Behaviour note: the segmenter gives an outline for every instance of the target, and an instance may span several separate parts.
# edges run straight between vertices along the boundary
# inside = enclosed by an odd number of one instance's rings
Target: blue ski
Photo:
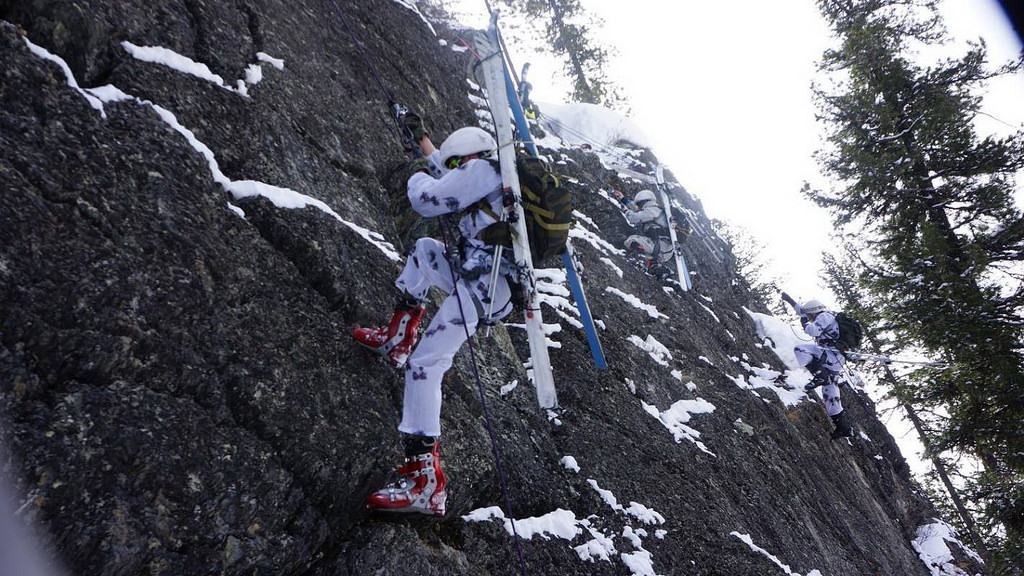
[[[567,274],[567,280],[578,310],[580,314],[580,318],[595,365],[599,369],[607,369],[607,364],[592,315],[589,309],[585,293],[573,259],[571,242],[567,242],[567,252],[562,255],[562,261]],[[513,82],[507,66],[503,65],[507,96],[516,128],[529,153],[534,157],[538,156],[537,148],[533,141],[519,96],[519,92]]]

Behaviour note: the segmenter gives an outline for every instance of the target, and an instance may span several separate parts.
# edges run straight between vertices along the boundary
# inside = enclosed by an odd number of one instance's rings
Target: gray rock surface
[[[233,0],[0,0],[0,352],[0,440],[7,451],[4,469],[21,521],[47,532],[46,548],[70,574],[270,574],[361,575],[521,574],[514,543],[498,522],[466,522],[461,516],[479,508],[503,505],[469,351],[464,349],[446,380],[443,417],[446,469],[452,482],[448,516],[442,520],[371,518],[363,502],[398,459],[402,375],[352,344],[352,327],[385,321],[396,296],[392,283],[401,266],[340,220],[378,232],[398,248],[403,156],[381,91],[361,48],[398,99],[424,115],[437,138],[476,119],[466,79],[467,54],[453,49],[459,34],[436,22],[437,37],[411,9],[395,1],[347,0],[338,3],[359,39],[353,42],[327,0]],[[743,308],[762,309],[730,266],[729,248],[712,236],[686,244],[696,290],[672,295],[616,255],[623,278],[599,261],[605,255],[585,242],[577,242],[593,311],[607,327],[602,336],[610,370],[594,370],[583,335],[564,321],[552,354],[562,409],[556,424],[538,409],[523,367],[527,350],[521,331],[500,327],[474,340],[486,403],[498,438],[516,519],[567,509],[613,540],[620,556],[587,562],[574,549],[592,536],[522,540],[530,574],[630,574],[621,555],[636,552],[622,531],[644,528],[643,544],[658,574],[780,575],[784,571],[730,533],[745,534],[799,573],[926,575],[911,545],[916,526],[935,513],[910,479],[903,459],[866,398],[846,399],[854,421],[872,440],[829,442],[829,421],[816,401],[788,409],[769,392],[757,397],[730,380],[746,372],[734,359],[782,368],[774,354],[760,346]],[[578,209],[596,222],[604,239],[619,244],[629,230],[614,206],[593,190],[617,178],[586,151],[546,151],[573,183]],[[213,179],[209,163],[156,113],[153,104],[169,111],[213,152],[224,176],[287,188],[325,202],[342,220],[313,207],[287,210],[260,196],[236,199]],[[120,42],[167,48],[202,64],[233,87],[262,52],[285,61],[283,70],[267,64],[247,97],[202,79],[130,57]],[[692,381],[716,409],[691,421],[713,456],[673,437],[640,403],[665,408],[696,395],[681,384]],[[25,38],[64,59],[82,88],[113,85],[138,99],[107,104],[102,116],[66,79],[59,66],[30,53]],[[648,526],[608,505],[589,482],[591,478],[627,508],[633,500],[664,515],[664,524]],[[625,339],[650,334],[671,351],[677,378]],[[658,321],[603,290],[607,285],[635,295],[670,317]],[[682,193],[678,197],[711,229],[698,200]],[[579,474],[558,463],[567,454],[580,462]],[[735,430],[736,418],[754,427],[753,437]],[[498,390],[515,379],[521,384],[504,397]],[[622,191],[635,193],[640,184],[625,180]]]

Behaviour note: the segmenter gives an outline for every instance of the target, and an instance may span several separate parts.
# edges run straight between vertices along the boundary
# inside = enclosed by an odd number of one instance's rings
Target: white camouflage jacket
[[[832,345],[839,337],[839,326],[834,316],[829,311],[823,311],[818,314],[813,322],[808,322],[804,327],[804,332],[813,337],[818,345],[823,346]],[[801,316],[805,316],[802,310],[798,308],[798,312]]]
[[[434,172],[442,175],[436,178],[423,172],[417,172],[408,179],[407,194],[414,211],[425,217],[434,217],[450,214],[458,214],[482,199],[486,199],[495,214],[502,214],[502,181],[499,173],[491,163],[482,159],[471,160],[451,171],[440,166],[440,152],[435,152],[429,157]],[[493,248],[476,239],[477,233],[497,221],[481,209],[466,212],[459,220],[459,230],[466,243],[462,269],[467,272],[491,267]]]
[[[628,209],[624,213],[627,222],[632,226],[639,227],[642,233],[646,235],[667,233],[668,225],[664,212],[657,201],[647,201],[643,207],[637,207],[636,202],[631,202],[626,205]]]

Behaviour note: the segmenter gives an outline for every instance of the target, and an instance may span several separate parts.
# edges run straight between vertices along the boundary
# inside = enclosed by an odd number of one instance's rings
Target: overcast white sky
[[[583,0],[584,5],[606,21],[600,35],[619,52],[608,72],[630,97],[633,121],[648,134],[657,154],[687,189],[701,199],[708,215],[744,227],[760,241],[777,274],[786,280],[785,289],[798,298],[832,300],[818,279],[821,251],[830,248],[828,215],[799,195],[803,182],[825,185],[811,154],[819,148],[822,129],[815,121],[810,89],[821,54],[833,41],[812,0],[710,2],[647,0]],[[964,40],[986,39],[991,63],[1007,62],[1022,50],[1021,44],[995,0],[945,0],[940,4],[947,28],[962,49]],[[991,84],[982,110],[997,119],[982,116],[976,121],[980,132],[1006,134],[1024,125],[1024,74]],[[530,61],[534,101],[563,102],[567,91],[558,62],[536,55],[529,46],[508,42],[515,64]],[[920,446],[899,412],[890,413],[888,425],[918,474],[929,467],[919,459]],[[488,23],[482,0],[452,0],[467,10],[458,18],[465,24],[483,28]],[[1018,182],[1018,204],[1024,203],[1024,176]],[[949,56],[963,53],[954,45]]]
[[[812,0],[708,2],[665,2],[661,0],[584,0],[583,5],[606,21],[600,36],[620,52],[609,69],[609,76],[625,90],[631,101],[632,118],[654,142],[655,152],[686,188],[701,199],[709,216],[745,227],[763,244],[777,274],[787,280],[786,289],[799,298],[829,298],[817,280],[821,251],[830,247],[828,216],[799,195],[802,183],[825,184],[811,155],[820,145],[821,127],[815,122],[810,87],[816,73],[816,62],[832,39]],[[995,0],[944,0],[943,11],[949,31],[958,40],[985,37],[993,63],[1008,60],[1021,50],[1020,44]],[[530,60],[534,101],[563,102],[566,91],[558,63],[532,53],[530,47],[511,41],[509,47],[517,65]],[[1015,127],[1024,124],[1024,76],[994,84],[984,110]],[[482,27],[486,24],[482,0],[464,0],[466,23]],[[979,125],[984,130],[1010,131],[1005,124],[984,118]]]

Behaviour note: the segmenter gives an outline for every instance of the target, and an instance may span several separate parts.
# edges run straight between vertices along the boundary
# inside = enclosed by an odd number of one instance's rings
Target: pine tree
[[[984,43],[973,44],[964,56],[925,66],[912,60],[915,50],[944,40],[934,0],[818,0],[819,7],[842,45],[826,52],[821,65],[833,85],[816,89],[821,119],[828,125],[831,148],[819,153],[819,162],[835,184],[830,191],[806,189],[808,196],[831,211],[836,225],[859,230],[867,247],[863,257],[869,268],[864,280],[894,333],[950,363],[951,369],[921,378],[913,389],[915,406],[949,413],[935,449],[964,451],[981,462],[983,469],[968,488],[983,506],[987,532],[998,548],[995,568],[1006,574],[1019,574],[1024,561],[1024,323],[1022,319],[1024,285],[1005,271],[1020,270],[1024,256],[1024,217],[1013,202],[1014,174],[1024,167],[1024,133],[1002,138],[977,135],[972,120],[980,112],[982,87],[995,75],[1020,71],[1021,60],[993,71],[987,68]]]
[[[731,253],[734,258],[732,264],[736,272],[747,284],[756,301],[770,309],[769,303],[776,301],[783,282],[771,272],[772,260],[764,253],[764,244],[752,235],[750,231],[743,227],[729,224],[719,220],[712,220],[712,226],[716,234],[729,244]],[[779,313],[786,313],[781,303],[777,303]]]
[[[935,448],[938,441],[934,426],[915,408],[913,390],[908,385],[908,378],[898,376],[889,365],[881,364],[870,367],[880,386],[887,390],[887,394],[905,414],[925,449],[924,454],[932,464],[928,487],[938,483],[942,488],[931,490],[930,498],[950,522],[963,534],[968,534],[975,549],[987,562],[991,557],[985,543],[978,532],[974,513],[967,506],[951,478],[955,475],[955,471]],[[875,354],[892,357],[914,347],[908,341],[897,341],[893,339],[884,319],[872,312],[880,307],[880,303],[871,301],[870,296],[861,289],[858,279],[863,269],[853,257],[839,258],[826,252],[823,256],[823,278],[827,286],[836,297],[842,310],[858,320],[864,328],[863,350]],[[852,247],[847,247],[848,253],[853,253]]]
[[[540,24],[549,50],[557,56],[564,58],[564,71],[574,84],[570,96],[571,101],[604,105],[611,108],[622,110],[627,107],[626,99],[604,71],[612,54],[610,49],[593,38],[590,32],[603,26],[603,21],[589,13],[582,7],[580,0],[501,0],[508,6],[536,24]]]

